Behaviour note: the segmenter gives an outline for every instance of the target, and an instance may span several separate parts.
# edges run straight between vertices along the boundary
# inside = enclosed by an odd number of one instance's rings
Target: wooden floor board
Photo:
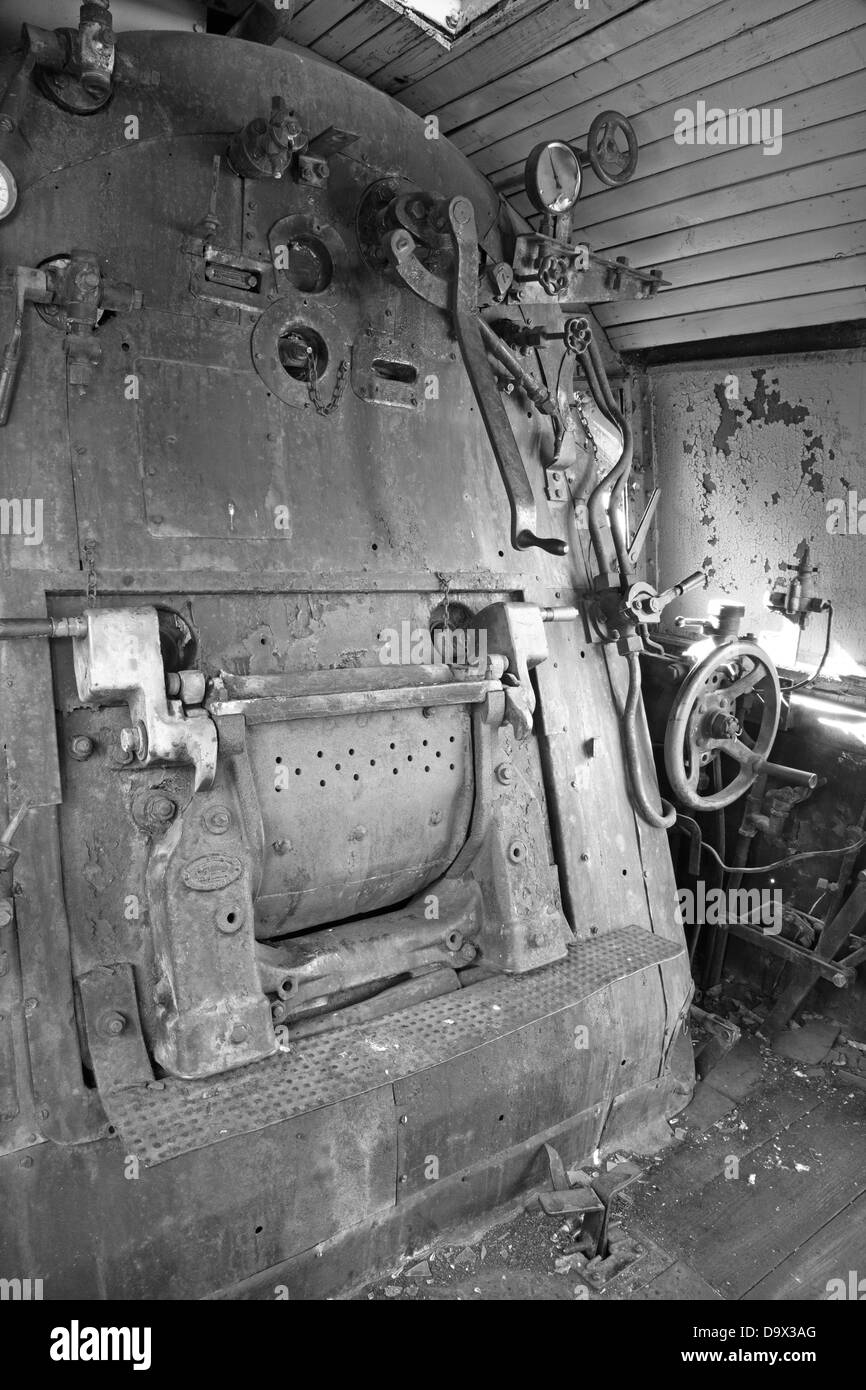
[[[749,1154],[736,1181],[718,1177],[700,1195],[700,1201],[688,1215],[691,1232],[690,1261],[699,1274],[728,1298],[741,1298],[860,1196],[866,1185],[863,1123],[854,1125],[839,1103],[831,1100],[816,1108]],[[794,1163],[802,1163],[804,1171],[796,1171]]]
[[[814,1301],[827,1299],[829,1281],[840,1278],[845,1281],[846,1291],[850,1290],[850,1271],[856,1271],[858,1279],[866,1277],[866,1194],[861,1194],[741,1297],[746,1300]]]

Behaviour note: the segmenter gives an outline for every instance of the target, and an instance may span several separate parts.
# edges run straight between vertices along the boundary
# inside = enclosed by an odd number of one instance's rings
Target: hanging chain
[[[97,590],[98,580],[96,570],[96,556],[97,544],[95,540],[89,539],[83,543],[83,553],[87,567],[86,584],[86,596],[88,604],[95,604],[97,596]]]
[[[311,348],[307,348],[307,389],[309,398],[318,414],[327,417],[337,408],[344,390],[348,371],[348,361],[344,359],[340,362],[337,372],[334,390],[330,400],[327,404],[323,403],[319,395],[316,374],[315,356]]]
[[[583,399],[580,393],[576,391],[574,393],[574,408],[576,411],[590,448],[594,459],[597,464],[598,458],[598,451],[595,439],[583,408]]]

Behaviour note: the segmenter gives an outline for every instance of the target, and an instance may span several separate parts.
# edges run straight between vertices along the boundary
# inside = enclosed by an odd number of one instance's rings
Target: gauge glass
[[[17,190],[14,178],[7,166],[0,161],[0,220],[8,216],[14,208],[17,196]]]
[[[536,146],[528,158],[525,172],[527,193],[534,206],[549,213],[560,214],[569,210],[577,200],[581,185],[581,169],[577,153],[564,142],[554,141]]]

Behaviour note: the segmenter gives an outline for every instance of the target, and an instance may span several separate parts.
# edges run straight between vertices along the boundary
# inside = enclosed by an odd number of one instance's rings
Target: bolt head
[[[496,776],[499,782],[504,785],[508,785],[512,783],[514,779],[514,769],[510,764],[502,763],[496,769]]]
[[[90,757],[94,750],[94,742],[89,736],[74,736],[69,743],[69,748],[70,756],[76,760],[83,761]]]
[[[119,1037],[126,1029],[126,1020],[123,1014],[117,1011],[109,1011],[101,1016],[98,1026],[98,1031],[106,1037]]]
[[[231,827],[232,821],[231,812],[225,806],[213,806],[203,815],[203,821],[207,830],[214,834],[223,834]]]
[[[171,798],[163,795],[156,795],[147,799],[146,812],[148,818],[158,823],[166,824],[173,820],[177,811],[177,805]]]

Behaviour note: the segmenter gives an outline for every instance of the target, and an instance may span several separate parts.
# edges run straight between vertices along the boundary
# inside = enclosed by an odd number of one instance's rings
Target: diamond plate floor
[[[108,1115],[129,1151],[151,1165],[345,1099],[424,1070],[569,1007],[614,982],[678,957],[684,950],[682,942],[665,939],[635,926],[626,927],[571,947],[566,959],[525,976],[503,976],[385,1017],[370,1024],[339,1029],[330,1034],[301,1040],[267,1060],[206,1081],[169,1080],[120,1091],[102,1099]]]

